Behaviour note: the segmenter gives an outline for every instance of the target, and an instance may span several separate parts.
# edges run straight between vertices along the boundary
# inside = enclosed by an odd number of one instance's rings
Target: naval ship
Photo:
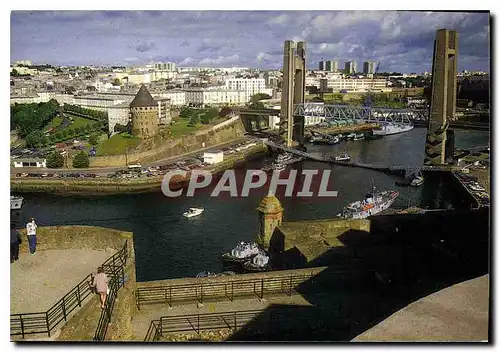
[[[357,201],[350,203],[343,208],[343,212],[337,215],[338,216],[343,218],[352,219],[363,219],[381,212],[382,211],[388,209],[399,195],[399,192],[392,190],[385,190],[377,193],[374,185],[373,187],[372,193],[366,195],[366,198],[362,201]]]

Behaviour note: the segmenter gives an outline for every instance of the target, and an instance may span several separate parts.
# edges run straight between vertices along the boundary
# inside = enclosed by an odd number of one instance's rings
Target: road
[[[34,167],[30,168],[19,168],[11,167],[11,174],[24,173],[38,173],[42,172],[53,173],[84,173],[105,174],[109,174],[121,170],[127,169],[126,165],[117,167],[85,168],[76,169],[74,168],[38,168]],[[158,166],[175,162],[188,158],[207,150],[224,148],[248,140],[248,138],[242,137],[242,138],[228,142],[212,146],[176,156],[162,159],[151,163],[141,163],[142,167]]]

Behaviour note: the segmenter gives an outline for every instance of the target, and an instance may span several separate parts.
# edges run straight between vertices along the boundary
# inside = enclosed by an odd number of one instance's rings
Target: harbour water
[[[254,239],[258,226],[256,207],[268,191],[262,189],[251,193],[249,197],[243,198],[220,197],[212,198],[205,193],[192,198],[166,198],[160,191],[153,193],[88,197],[84,196],[61,196],[42,194],[24,194],[25,201],[20,217],[23,224],[28,217],[35,217],[39,226],[74,225],[88,225],[115,228],[134,232],[138,281],[145,281],[178,277],[193,276],[204,270],[216,272],[223,270],[219,256],[233,247],[238,241]],[[463,208],[469,205],[447,186],[439,174],[428,178],[421,188],[396,187],[394,183],[399,177],[370,170],[338,166],[309,161],[304,161],[292,167],[299,170],[304,169],[331,169],[329,188],[339,192],[337,198],[286,198],[278,194],[284,208],[284,221],[330,218],[334,217],[347,202],[362,199],[370,189],[373,180],[379,189],[396,188],[400,194],[392,208],[405,208],[409,205],[432,209],[439,208]],[[409,132],[397,135],[387,136],[380,140],[343,142],[333,146],[308,145],[308,151],[330,155],[339,155],[346,149],[354,160],[385,165],[422,165],[424,155],[425,129],[417,128]],[[489,141],[489,133],[476,131],[459,131],[455,131],[455,147],[460,148],[487,145]],[[190,207],[203,207],[206,211],[198,218],[185,219],[181,214]],[[267,156],[251,161],[241,167],[248,169],[261,168]]]

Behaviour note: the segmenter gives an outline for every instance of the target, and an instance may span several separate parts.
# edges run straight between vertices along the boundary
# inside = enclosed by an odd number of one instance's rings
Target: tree
[[[47,158],[47,167],[52,168],[58,168],[62,167],[64,163],[64,159],[62,155],[59,152],[55,151],[54,150]]]
[[[191,117],[189,121],[188,126],[196,126],[199,122],[200,120],[198,115],[195,115],[191,116]]]
[[[230,107],[226,106],[222,107],[219,113],[220,118],[221,117],[225,117],[231,113],[232,109]]]
[[[73,167],[76,168],[87,168],[89,165],[89,159],[87,155],[84,151],[79,151],[81,152],[77,153],[73,159]]]
[[[98,144],[99,142],[99,138],[100,136],[96,133],[92,133],[94,134],[91,134],[88,140],[90,144],[94,146]]]
[[[250,102],[253,103],[260,102],[258,101],[265,100],[273,98],[269,95],[264,93],[256,93],[258,94],[254,94],[250,99]]]
[[[263,103],[259,101],[255,102],[252,102],[248,107],[251,109],[265,109],[265,107]]]
[[[45,142],[45,138],[46,138],[42,131],[38,130],[36,130],[27,135],[25,140],[28,147],[37,147],[42,146]]]
[[[130,133],[130,123],[126,125],[119,124],[117,123],[114,127],[114,132],[116,132],[120,133],[125,132]]]
[[[321,98],[322,97],[316,96],[312,98],[311,101],[314,102],[321,102],[325,101]]]

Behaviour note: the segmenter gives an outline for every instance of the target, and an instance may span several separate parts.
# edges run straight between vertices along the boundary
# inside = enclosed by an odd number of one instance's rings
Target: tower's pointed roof
[[[157,103],[144,85],[141,85],[141,86],[138,92],[133,100],[130,104],[130,107],[152,107],[157,106]]]

